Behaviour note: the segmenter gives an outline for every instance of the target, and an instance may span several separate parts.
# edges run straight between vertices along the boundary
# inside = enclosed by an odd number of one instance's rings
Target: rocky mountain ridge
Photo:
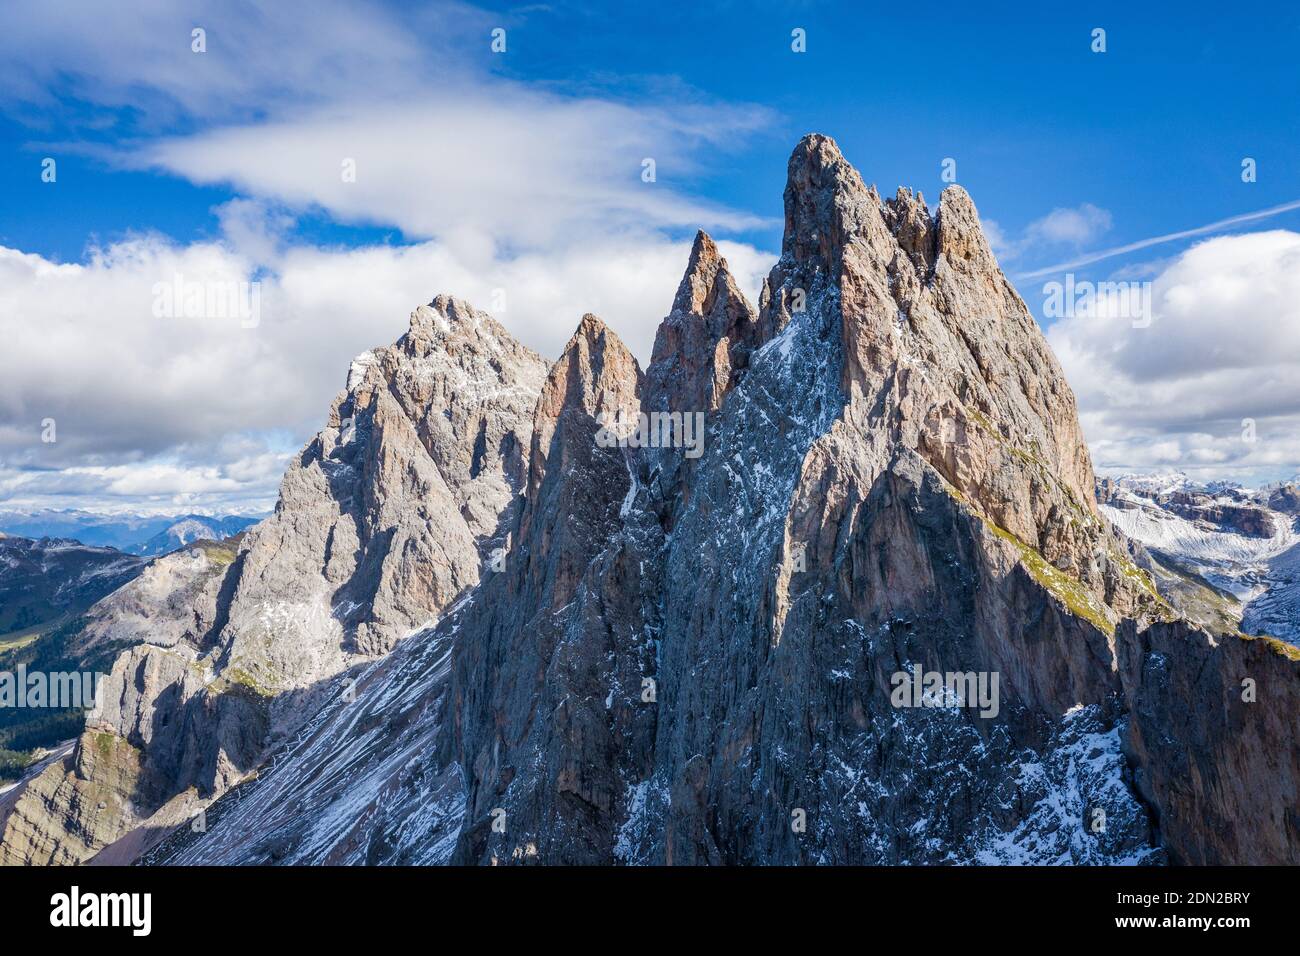
[[[79,613],[139,574],[144,566],[144,560],[109,548],[90,547],[73,540],[54,538],[29,539],[17,536],[0,536],[0,636],[36,627],[69,614]]]
[[[1042,334],[992,256],[969,195],[950,186],[934,211],[907,189],[884,200],[822,135],[798,144],[788,163],[783,249],[756,307],[745,301],[711,239],[699,236],[647,370],[599,318],[584,315],[559,360],[548,366],[467,305],[443,297],[418,313],[398,346],[359,358],[323,432],[287,476],[276,516],[252,532],[218,586],[217,622],[187,642],[226,677],[249,673],[262,708],[240,688],[195,692],[206,736],[223,727],[215,774],[172,770],[213,750],[188,739],[174,746],[133,718],[163,694],[135,695],[127,679],[160,652],[140,644],[118,657],[122,688],[100,752],[84,739],[74,757],[29,785],[5,824],[30,862],[49,850],[51,785],[115,787],[115,748],[131,747],[146,765],[169,767],[170,812],[91,833],[100,862],[437,864],[1199,863],[1300,861],[1300,753],[1290,729],[1300,699],[1300,656],[1283,643],[1189,623],[1100,508],[1072,394]],[[329,606],[329,621],[296,639],[251,622],[271,593]],[[656,441],[610,440],[610,415],[631,409],[655,416]],[[699,412],[705,423],[700,455],[685,454],[683,421]],[[209,787],[186,804],[177,781]]]
[[[477,581],[485,552],[497,542],[498,524],[520,488],[531,413],[547,363],[514,341],[490,316],[442,296],[412,313],[409,329],[395,345],[367,352],[355,360],[325,427],[289,467],[274,514],[245,535],[236,548],[193,547],[157,559],[142,578],[95,606],[69,643],[83,654],[98,648],[116,655],[104,684],[102,712],[88,716],[85,732],[71,752],[0,801],[1,850],[4,862],[83,862],[127,833],[163,830],[185,819],[254,769],[264,754],[295,732],[340,675],[384,653]]]

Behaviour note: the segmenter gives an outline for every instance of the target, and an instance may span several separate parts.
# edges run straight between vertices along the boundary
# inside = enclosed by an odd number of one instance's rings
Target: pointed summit
[[[569,407],[595,417],[601,412],[618,408],[636,408],[642,374],[636,359],[615,332],[594,314],[586,313],[547,378],[538,407],[538,418],[556,416]]]
[[[713,240],[703,230],[699,230],[694,240],[686,272],[679,285],[672,307],[673,312],[702,314],[708,310],[708,301],[715,288],[718,272],[726,270],[727,265]]]
[[[971,197],[960,185],[952,184],[942,192],[936,222],[936,255],[943,255],[951,265],[963,271],[999,272],[998,267],[986,237],[983,232],[978,213]]]
[[[491,350],[505,343],[515,346],[514,339],[491,315],[475,308],[468,300],[445,294],[439,294],[426,305],[419,306],[410,315],[408,332],[399,339],[398,346],[413,356],[422,356],[436,350],[446,350],[449,342],[464,341],[480,341]]]
[[[631,351],[597,316],[586,313],[545,380],[534,414],[526,495],[517,540],[547,570],[528,586],[541,588],[544,578],[560,597],[556,607],[566,602],[602,535],[596,529],[608,527],[631,480],[623,448],[607,446],[599,440],[600,431],[615,416],[635,415],[640,406],[642,373]]]
[[[220,824],[201,836],[175,811],[162,863],[853,864],[1295,862],[1300,661],[1269,638],[1216,639],[1168,617],[1151,584],[1090,504],[1092,479],[1071,393],[1035,321],[988,255],[970,202],[950,189],[933,215],[919,195],[868,188],[827,137],[806,137],[790,160],[789,231],[756,324],[714,244],[697,236],[685,278],[660,332],[642,411],[722,402],[705,426],[707,445],[696,458],[663,444],[610,441],[597,416],[637,400],[640,373],[619,338],[594,316],[584,316],[559,361],[541,371],[522,509],[501,511],[499,542],[510,532],[503,563],[493,562],[472,594],[358,680],[356,700],[311,711],[312,725],[253,774],[232,772]],[[423,587],[460,509],[441,491],[444,406],[423,401],[434,358],[406,361],[419,418],[394,409],[405,378],[379,388],[338,458],[285,482],[300,501],[338,489],[317,511],[294,507],[238,573],[254,584],[288,564],[304,589],[244,599],[261,614],[302,592],[331,598],[330,609],[365,596],[338,589],[359,546],[385,550],[383,592],[397,599]],[[91,814],[26,846],[79,846],[106,776],[133,766],[139,728],[167,741],[200,727],[260,742],[264,728],[142,708],[134,730],[119,735],[109,767],[53,766],[17,813],[18,826],[71,789],[73,814]],[[967,703],[936,713],[888,675],[962,674]],[[455,430],[481,482],[482,445],[472,417]],[[248,635],[278,653],[291,636],[279,616]],[[106,700],[130,700],[141,670],[129,657]],[[196,669],[175,653],[149,650],[179,681]],[[1243,673],[1269,692],[1243,710],[1236,700]],[[806,808],[817,824],[791,838],[790,807]],[[448,366],[451,397],[470,396],[474,381]],[[781,327],[780,338],[749,354],[755,330]],[[1104,807],[1107,827],[1078,840],[1095,807]],[[517,393],[496,379],[482,392],[492,403]],[[458,310],[430,307],[431,335]],[[358,815],[358,781],[380,796]],[[174,751],[151,743],[144,771]],[[376,484],[390,500],[354,505]]]
[[[714,411],[747,364],[749,356],[762,342],[756,311],[744,296],[713,240],[701,230],[696,237],[686,270],[669,313],[659,327],[647,376],[646,408],[661,411]]]
[[[643,375],[635,358],[617,335],[597,316],[589,313],[584,315],[559,359],[552,367],[543,385],[534,418],[528,482],[529,496],[533,497],[543,482],[549,458],[566,450],[564,446],[590,443],[597,427],[596,421],[602,414],[633,413],[639,408]],[[584,433],[566,439],[564,422],[571,419],[573,430]]]
[[[878,201],[855,168],[846,161],[834,139],[820,134],[809,134],[798,143],[789,159],[784,197],[785,213],[785,233],[783,253],[799,260],[815,257],[828,261],[833,257],[833,248],[861,229],[868,198],[870,206],[878,207]]]

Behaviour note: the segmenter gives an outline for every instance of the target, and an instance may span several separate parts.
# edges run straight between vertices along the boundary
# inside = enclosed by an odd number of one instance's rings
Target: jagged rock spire
[[[634,356],[618,336],[597,316],[589,313],[584,315],[560,357],[551,368],[543,385],[534,416],[530,459],[529,496],[533,495],[544,479],[548,459],[556,450],[556,435],[567,412],[595,422],[602,414],[633,413],[639,408],[643,375]]]
[[[707,412],[718,409],[725,395],[748,364],[749,355],[762,343],[757,313],[741,291],[712,238],[700,230],[695,239],[686,271],[681,281],[670,312],[658,329],[646,384],[646,408],[654,411]]]
[[[1092,471],[1070,388],[1040,329],[1001,271],[985,239],[974,204],[961,186],[948,186],[933,215],[920,195],[901,188],[892,200],[882,200],[847,161],[831,138],[811,133],[794,148],[788,168],[784,254],[769,280],[770,300],[762,321],[780,329],[790,320],[793,290],[810,296],[829,282],[834,284],[845,358],[842,386],[851,403],[846,416],[868,428],[868,416],[892,409],[896,440],[919,450],[960,490],[1036,545],[1043,542],[1045,520],[1057,495],[1037,472],[1053,475],[1063,510],[1095,517]],[[1015,473],[1020,490],[1009,496],[1007,475]]]
[[[698,230],[693,242],[687,269],[679,285],[672,307],[672,312],[702,314],[709,312],[711,300],[718,292],[718,274],[727,270],[727,264],[711,237],[702,230]]]
[[[1242,710],[1233,688],[1244,672],[1296,688],[1296,660],[1268,644],[1189,633],[1184,625],[1109,632],[1141,580],[1092,565],[1114,542],[1079,491],[1090,472],[1071,395],[1032,317],[996,267],[966,193],[948,190],[935,213],[907,190],[883,202],[824,136],[807,136],[791,157],[784,255],[770,277],[761,319],[751,320],[711,240],[699,236],[650,373],[655,401],[713,401],[712,448],[690,466],[690,481],[639,486],[634,451],[596,442],[597,415],[638,403],[641,377],[628,350],[597,318],[587,315],[542,384],[531,421],[527,491],[510,558],[440,622],[364,674],[357,698],[322,714],[307,743],[264,765],[203,836],[178,822],[179,859],[206,862],[762,863],[1159,862],[1153,818],[1176,860],[1296,862],[1295,826],[1276,808],[1295,805],[1293,720],[1297,694],[1266,693]],[[976,677],[980,707],[930,708],[893,700],[894,676],[926,670]],[[308,572],[355,553],[356,541],[341,532],[307,550],[293,533],[307,522],[300,509],[286,518],[279,560],[306,552]],[[319,466],[312,483],[359,495],[343,456]],[[440,335],[462,311],[449,302],[423,315],[412,340]],[[718,369],[737,370],[735,343],[759,343],[741,377],[719,396]],[[421,483],[435,469],[398,467],[370,473]],[[673,496],[671,526],[652,519],[657,494]],[[393,502],[419,514],[427,502],[414,492]],[[363,381],[397,359],[386,353],[364,367]],[[1085,830],[1095,807],[1106,809],[1105,832]],[[752,326],[781,332],[781,341],[745,337]],[[71,777],[62,767],[46,778],[51,793]],[[793,809],[806,811],[807,832],[790,827]],[[445,514],[423,521],[442,541]],[[1186,709],[1196,695],[1218,705]]]

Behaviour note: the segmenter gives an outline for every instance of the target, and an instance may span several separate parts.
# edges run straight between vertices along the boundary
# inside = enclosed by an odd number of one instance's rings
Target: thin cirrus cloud
[[[1187,229],[1151,237],[1089,253],[1067,261],[1019,274],[1015,278],[1022,280],[1034,279],[1093,264],[1103,260],[1129,254],[1159,245],[1229,230],[1242,225],[1274,217],[1300,208],[1300,199],[1263,209],[1241,214]]]

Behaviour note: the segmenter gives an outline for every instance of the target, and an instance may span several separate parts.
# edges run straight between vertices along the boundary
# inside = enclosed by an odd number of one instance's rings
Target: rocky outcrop
[[[646,411],[717,411],[727,393],[747,367],[753,351],[761,344],[762,332],[756,311],[745,298],[713,240],[701,230],[695,238],[687,268],[668,316],[662,321],[656,336],[644,402]]]
[[[229,619],[222,629],[230,663],[250,670],[261,684],[273,690],[305,684],[339,670],[349,654],[375,655],[387,651],[404,632],[431,620],[465,588],[476,582],[484,554],[495,542],[501,517],[522,483],[525,452],[530,442],[529,420],[546,367],[542,359],[513,340],[495,320],[456,299],[441,296],[412,314],[410,330],[394,346],[362,354],[352,363],[346,392],[335,401],[327,425],[286,474],[275,514],[253,530],[241,552]],[[331,642],[320,641],[322,630],[333,632]]]
[[[745,303],[707,237],[699,237],[644,381],[613,333],[587,316],[549,376],[535,415],[527,495],[506,562],[436,627],[413,638],[370,672],[367,693],[324,719],[315,742],[252,783],[240,805],[218,804],[227,820],[201,837],[181,833],[151,856],[152,861],[678,863],[1128,861],[1160,859],[1147,811],[1127,785],[1111,633],[1122,612],[1164,612],[1145,578],[1109,554],[1118,544],[1081,491],[1093,483],[1068,388],[1030,317],[993,264],[967,197],[947,195],[936,219],[909,193],[882,203],[824,137],[809,137],[791,157],[785,246],[757,312]],[[677,447],[638,448],[601,441],[602,417],[639,401],[642,412],[705,411],[702,453],[688,461]],[[915,668],[1000,676],[998,699],[985,710],[900,708],[890,700],[894,674]],[[426,816],[413,788],[395,781],[362,830],[327,827],[350,798],[337,780],[380,776],[412,738],[431,742],[412,777],[435,782],[438,813]],[[402,701],[396,745],[375,747],[371,718],[381,700]],[[292,822],[275,796],[296,790],[300,780],[314,793]],[[277,819],[278,855],[240,835]],[[430,670],[422,686],[412,674],[420,658]],[[1098,809],[1108,825],[1088,828]]]
[[[221,542],[197,541],[188,548],[151,561],[136,579],[91,607],[80,627],[68,636],[67,651],[87,664],[110,666],[118,653],[143,643],[168,648],[184,645],[199,647],[211,639],[220,619],[221,588],[230,567],[237,557],[239,538]]]
[[[1265,501],[1269,507],[1279,512],[1294,516],[1300,516],[1300,491],[1295,484],[1288,483],[1270,491]]]
[[[486,555],[501,543],[525,481],[533,411],[548,366],[486,315],[451,297],[440,297],[413,312],[409,330],[396,344],[358,356],[324,427],[286,472],[275,514],[251,530],[224,561],[199,548],[164,557],[133,587],[94,609],[77,642],[84,648],[123,648],[104,683],[100,713],[92,714],[76,751],[19,789],[8,815],[0,814],[4,862],[48,862],[86,858],[132,829],[150,825],[155,813],[171,819],[171,800],[192,791],[203,805],[243,778],[328,698],[331,679],[390,650],[402,635],[431,620],[477,580]],[[132,752],[134,773],[109,778],[83,758],[88,746],[105,735],[114,738],[113,752]],[[107,788],[116,798],[97,800],[93,826],[76,809]]]
[[[636,361],[618,337],[594,316],[587,315],[544,381],[534,412],[523,505],[509,526],[510,552],[434,629],[413,636],[357,678],[355,699],[336,698],[300,741],[244,788],[237,803],[223,799],[214,807],[204,837],[183,830],[149,856],[149,860],[394,863],[429,863],[476,851],[457,847],[463,832],[489,835],[504,792],[516,796],[508,812],[548,835],[543,845],[521,846],[515,859],[535,858],[547,848],[600,837],[576,830],[570,812],[590,801],[610,807],[623,785],[608,761],[618,745],[607,726],[604,674],[608,657],[631,689],[645,664],[623,652],[641,639],[630,625],[606,629],[603,622],[622,608],[633,621],[636,599],[617,600],[618,588],[608,587],[609,606],[591,584],[592,564],[620,534],[633,481],[630,449],[598,442],[599,416],[635,404],[643,380]],[[354,822],[341,831],[316,814],[327,807],[345,810]],[[603,574],[633,581],[638,567],[625,561],[610,561]],[[240,833],[250,824],[268,837],[251,843]],[[600,625],[591,631],[574,624],[574,617]]]

